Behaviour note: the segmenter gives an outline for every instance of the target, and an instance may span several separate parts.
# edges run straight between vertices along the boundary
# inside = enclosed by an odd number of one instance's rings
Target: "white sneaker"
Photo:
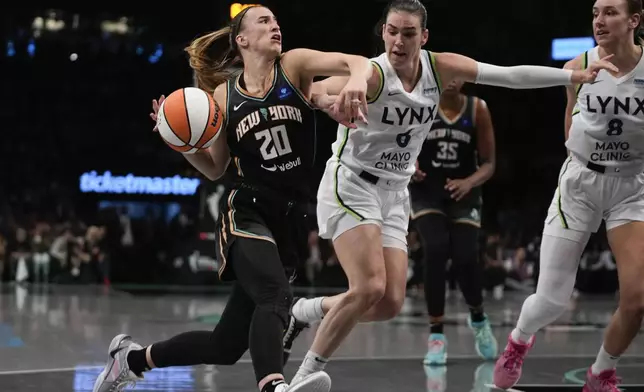
[[[331,389],[331,378],[326,372],[322,371],[318,371],[298,380],[294,380],[292,384],[285,389],[284,388],[284,392],[329,392]]]
[[[131,337],[123,334],[119,334],[113,339],[109,347],[108,356],[108,361],[105,367],[98,377],[93,388],[93,392],[119,392],[129,385],[134,386],[136,382],[143,378],[139,377],[130,370],[127,360],[128,353],[132,350],[139,350],[143,348],[140,345],[132,341]]]

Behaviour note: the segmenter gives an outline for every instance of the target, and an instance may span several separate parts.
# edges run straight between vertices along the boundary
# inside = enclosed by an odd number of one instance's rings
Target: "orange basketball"
[[[190,154],[206,148],[212,145],[219,135],[223,122],[223,114],[212,96],[199,88],[187,87],[175,91],[168,96],[160,106],[157,119],[158,131],[165,142],[173,149],[180,152]]]

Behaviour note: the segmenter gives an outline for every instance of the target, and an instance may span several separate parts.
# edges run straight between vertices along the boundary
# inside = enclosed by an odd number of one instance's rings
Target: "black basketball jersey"
[[[464,105],[458,116],[450,122],[439,109],[438,115],[424,142],[423,147],[418,159],[420,169],[427,174],[426,180],[444,183],[446,178],[455,179],[466,178],[478,170],[478,141],[475,120],[475,108],[474,97],[468,96]]]
[[[268,187],[286,198],[298,200],[312,199],[312,190],[310,176],[315,159],[316,139],[316,118],[315,110],[287,78],[277,60],[274,69],[273,85],[263,98],[252,97],[244,93],[240,87],[243,83],[243,74],[228,82],[228,95],[226,113],[226,127],[227,141],[235,171],[233,181],[240,181],[248,184]]]

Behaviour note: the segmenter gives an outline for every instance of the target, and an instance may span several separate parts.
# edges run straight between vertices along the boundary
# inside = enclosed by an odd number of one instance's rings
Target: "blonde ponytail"
[[[231,28],[226,27],[197,38],[191,42],[185,50],[189,55],[189,63],[194,72],[194,76],[197,82],[197,87],[209,92],[213,92],[218,85],[225,82],[232,76],[231,66],[240,61],[235,54],[229,43],[229,39]],[[216,56],[213,56],[209,53],[220,53]]]

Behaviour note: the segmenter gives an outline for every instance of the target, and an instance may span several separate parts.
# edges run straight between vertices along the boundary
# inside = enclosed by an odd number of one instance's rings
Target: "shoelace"
[[[126,380],[128,381],[124,381],[118,384],[116,388],[116,391],[122,391],[124,387],[130,387],[134,388],[136,385],[137,381],[135,380]]]
[[[614,372],[607,377],[597,377],[598,384],[600,385],[602,389],[609,390],[612,392],[618,392],[619,390],[616,386],[622,382],[621,378],[618,378]]]
[[[429,342],[429,351],[432,352],[440,352],[444,346],[444,343],[440,340],[436,339]]]
[[[513,347],[504,352],[503,356],[506,360],[504,368],[508,370],[513,371],[519,366],[523,363],[522,351]]]
[[[142,376],[140,379],[134,378],[130,378],[130,371],[125,369],[124,369],[114,382],[108,392],[121,392],[124,387],[135,387],[137,382],[144,378]]]
[[[301,331],[301,328],[298,328],[298,324],[297,320],[293,319],[292,319],[288,329],[283,339],[284,344],[286,344],[290,343],[290,341],[295,339]]]
[[[491,344],[492,338],[490,331],[484,325],[483,327],[475,328],[475,339],[484,343],[485,344]]]

